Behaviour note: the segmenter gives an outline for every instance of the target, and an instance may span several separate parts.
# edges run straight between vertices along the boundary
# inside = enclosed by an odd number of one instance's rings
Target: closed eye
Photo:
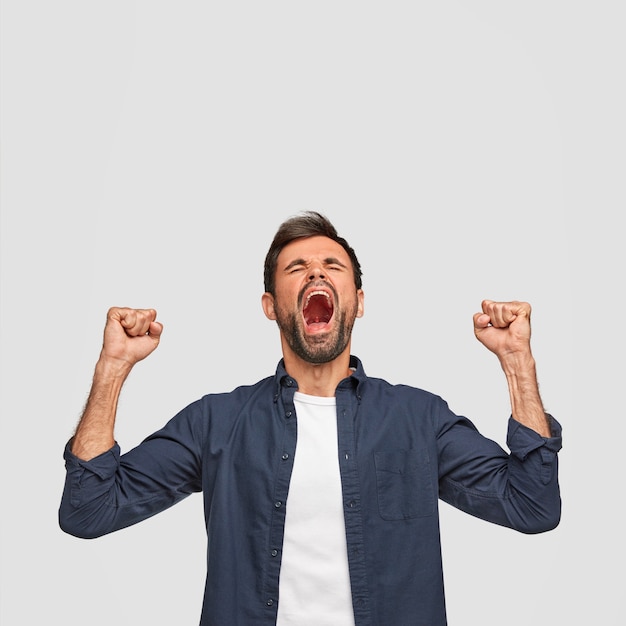
[[[325,260],[325,265],[329,268],[327,269],[336,270],[343,270],[347,269],[346,265],[345,265],[335,258],[328,258],[326,259]]]
[[[306,269],[306,262],[302,259],[296,259],[288,264],[285,268],[285,273],[294,273]]]

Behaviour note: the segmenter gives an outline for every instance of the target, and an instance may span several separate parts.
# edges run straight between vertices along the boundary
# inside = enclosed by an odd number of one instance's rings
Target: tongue
[[[317,325],[323,325],[328,323],[332,315],[332,311],[327,307],[327,299],[323,296],[313,296],[310,300],[304,312],[305,322],[310,326],[314,324]]]

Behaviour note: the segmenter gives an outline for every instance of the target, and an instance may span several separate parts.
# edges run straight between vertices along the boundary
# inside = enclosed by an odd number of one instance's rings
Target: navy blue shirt
[[[557,475],[557,453],[561,446],[560,425],[551,418],[553,437],[547,439],[509,418],[507,441],[509,455],[498,444],[482,436],[468,419],[454,414],[440,397],[422,390],[367,377],[359,360],[352,356],[353,374],[339,384],[336,391],[339,459],[353,605],[356,626],[442,626],[446,624],[437,498],[475,516],[528,534],[552,530],[560,520],[560,496]],[[281,361],[274,376],[224,394],[210,394],[189,405],[157,432],[122,456],[117,446],[86,463],[65,449],[66,482],[59,513],[62,530],[89,539],[132,525],[171,506],[193,492],[203,491],[208,544],[206,581],[201,626],[258,626],[276,624],[282,546],[290,478],[297,449],[297,419],[294,403],[297,382],[287,374]]]

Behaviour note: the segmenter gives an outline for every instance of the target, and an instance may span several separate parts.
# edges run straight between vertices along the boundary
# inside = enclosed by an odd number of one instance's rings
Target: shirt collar
[[[358,396],[360,397],[360,389],[367,378],[362,363],[358,357],[350,355],[349,367],[353,370],[352,375],[344,379],[339,383],[339,387],[344,387],[348,385],[356,387]],[[275,376],[276,387],[277,393],[281,386],[298,389],[298,384],[296,380],[287,374],[284,364],[284,359],[281,359],[278,363]]]

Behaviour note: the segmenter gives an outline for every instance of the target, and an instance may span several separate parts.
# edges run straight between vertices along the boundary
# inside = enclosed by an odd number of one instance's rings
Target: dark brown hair
[[[328,237],[342,246],[351,260],[356,288],[361,289],[362,285],[360,264],[353,249],[344,238],[339,236],[333,224],[322,214],[312,211],[306,211],[283,222],[276,233],[265,259],[264,270],[264,279],[265,291],[274,294],[276,273],[278,256],[284,247],[295,240],[316,236],[323,236]]]

